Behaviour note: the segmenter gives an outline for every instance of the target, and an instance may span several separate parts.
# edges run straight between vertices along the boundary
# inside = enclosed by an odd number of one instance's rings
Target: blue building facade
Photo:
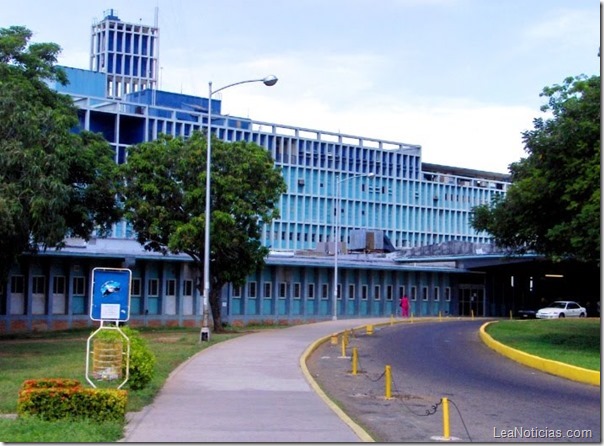
[[[126,163],[130,145],[154,140],[162,133],[186,138],[196,131],[208,131],[208,106],[212,107],[212,132],[225,141],[250,140],[266,148],[281,169],[288,188],[279,201],[281,217],[263,228],[262,243],[271,249],[265,269],[250,277],[244,287],[224,287],[222,306],[223,320],[229,323],[312,321],[333,317],[335,248],[339,248],[339,271],[336,317],[385,316],[398,314],[399,296],[409,294],[413,315],[494,315],[506,310],[503,302],[490,298],[484,273],[464,266],[465,258],[486,259],[494,249],[487,234],[477,233],[469,226],[472,208],[506,192],[511,180],[507,175],[448,166],[422,163],[420,146],[328,131],[295,127],[222,115],[221,101],[156,90],[160,32],[157,27],[123,23],[112,9],[100,23],[93,24],[91,38],[91,70],[65,68],[71,83],[67,86],[53,85],[58,91],[70,95],[78,109],[81,128],[102,134],[114,149],[116,163]],[[111,238],[67,241],[65,249],[25,257],[12,270],[0,307],[0,331],[13,331],[89,325],[90,273],[94,267],[128,267],[133,271],[131,314],[132,323],[144,325],[199,325],[202,312],[201,296],[196,286],[202,273],[193,270],[187,256],[146,253],[135,241],[130,225],[124,221],[114,226]],[[425,247],[437,247],[444,254],[423,262],[409,254]],[[464,245],[466,256],[449,252]],[[335,243],[334,229],[339,222],[339,243]],[[501,262],[501,255],[494,255],[492,261]]]

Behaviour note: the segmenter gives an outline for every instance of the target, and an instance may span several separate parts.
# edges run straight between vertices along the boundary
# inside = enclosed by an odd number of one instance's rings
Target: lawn
[[[34,334],[16,338],[0,338],[0,414],[15,414],[19,388],[25,379],[46,378],[74,378],[80,380],[84,386],[90,386],[86,380],[86,349],[87,339],[93,330],[76,330],[65,332]],[[155,376],[148,387],[139,391],[129,390],[127,412],[138,411],[150,403],[161,388],[171,371],[192,356],[207,347],[242,334],[237,332],[228,334],[212,334],[210,342],[199,343],[199,329],[170,328],[140,330],[157,359]],[[98,424],[82,421],[45,422],[34,419],[8,419],[0,417],[0,442],[114,442],[123,437],[124,423],[110,423]]]
[[[531,320],[503,320],[488,326],[486,332],[496,340],[513,348],[538,356],[570,364],[587,369],[600,371],[600,318],[580,318],[578,319]]]

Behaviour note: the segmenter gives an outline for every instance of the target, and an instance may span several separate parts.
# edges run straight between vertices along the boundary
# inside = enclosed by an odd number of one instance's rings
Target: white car
[[[541,319],[563,318],[568,317],[585,317],[587,312],[585,308],[573,301],[554,301],[546,307],[538,310],[536,314],[536,318]]]

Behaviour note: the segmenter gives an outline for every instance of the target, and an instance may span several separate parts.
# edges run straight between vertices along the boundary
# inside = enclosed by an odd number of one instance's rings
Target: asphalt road
[[[399,394],[411,421],[408,429],[421,431],[432,430],[436,436],[442,435],[442,415],[425,416],[426,410],[430,410],[430,402],[437,403],[444,397],[450,400],[450,435],[463,441],[493,442],[498,441],[522,441],[526,442],[557,441],[601,442],[601,407],[600,388],[571,381],[543,373],[510,360],[487,348],[478,337],[478,329],[485,320],[468,320],[443,322],[403,324],[382,327],[375,336],[363,336],[359,358],[361,368],[368,371],[367,377],[378,372],[383,365],[391,365],[394,392]]]

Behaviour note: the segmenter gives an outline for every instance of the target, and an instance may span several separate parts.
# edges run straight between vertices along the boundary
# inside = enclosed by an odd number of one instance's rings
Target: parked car
[[[577,302],[571,301],[554,301],[546,307],[538,310],[535,317],[541,319],[546,319],[570,317],[585,317],[587,313],[586,308],[580,306]]]
[[[517,313],[518,317],[526,319],[532,319],[536,318],[536,316],[537,310],[531,309],[519,309]]]

